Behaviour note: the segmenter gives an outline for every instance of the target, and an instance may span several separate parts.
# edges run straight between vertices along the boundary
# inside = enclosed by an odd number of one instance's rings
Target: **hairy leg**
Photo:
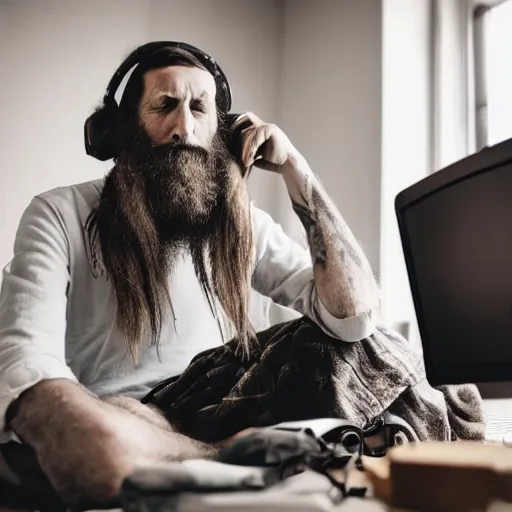
[[[165,418],[159,409],[152,405],[146,405],[135,399],[130,397],[118,395],[102,396],[101,400],[107,403],[126,410],[131,413],[136,415],[154,425],[168,432],[174,432],[173,428]]]

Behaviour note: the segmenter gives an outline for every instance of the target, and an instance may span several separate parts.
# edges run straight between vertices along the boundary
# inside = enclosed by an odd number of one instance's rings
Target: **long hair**
[[[253,269],[254,253],[253,236],[249,198],[245,181],[248,176],[242,176],[237,165],[233,163],[232,179],[228,183],[227,196],[219,215],[213,219],[216,225],[212,231],[221,235],[216,239],[210,238],[210,255],[212,262],[214,290],[223,308],[234,327],[242,346],[249,353],[250,343],[256,336],[248,317],[249,301]]]
[[[173,312],[168,279],[181,249],[189,249],[197,277],[215,315],[216,299],[227,316],[244,352],[248,353],[250,343],[255,334],[248,318],[248,305],[254,254],[250,206],[245,179],[241,169],[229,157],[226,147],[214,150],[214,165],[225,174],[224,185],[217,190],[219,198],[208,219],[199,230],[185,237],[175,237],[172,244],[162,236],[155,221],[154,213],[148,200],[147,184],[143,173],[117,158],[115,166],[106,179],[98,206],[91,214],[87,227],[92,245],[97,239],[101,249],[103,262],[114,292],[116,308],[116,325],[124,335],[131,353],[137,361],[143,341],[149,337],[153,346],[158,343],[164,322]],[[120,129],[124,139],[136,119],[143,86],[142,77],[146,70],[175,64],[198,65],[193,57],[180,49],[164,49],[140,70],[136,69],[128,82],[120,107],[124,124]],[[214,187],[214,183],[202,183],[196,186]]]

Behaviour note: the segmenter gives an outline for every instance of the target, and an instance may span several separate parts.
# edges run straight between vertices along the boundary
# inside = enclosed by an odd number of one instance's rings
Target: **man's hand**
[[[306,231],[313,263],[316,290],[322,304],[335,319],[343,319],[356,316],[361,316],[360,328],[350,332],[348,341],[356,341],[372,334],[373,325],[366,319],[378,305],[380,299],[378,287],[367,259],[350,229],[304,158],[292,144],[282,130],[275,125],[265,123],[253,113],[247,113],[235,122],[235,127],[249,120],[253,124],[242,131],[242,161],[247,168],[253,165],[280,173],[285,181],[292,204]]]
[[[293,168],[303,164],[303,158],[282,130],[274,124],[269,124],[264,122],[257,116],[251,112],[241,115],[235,124],[234,128],[248,120],[253,124],[242,131],[242,161],[247,168],[249,168],[254,165],[263,169],[275,172],[282,173],[289,168]]]

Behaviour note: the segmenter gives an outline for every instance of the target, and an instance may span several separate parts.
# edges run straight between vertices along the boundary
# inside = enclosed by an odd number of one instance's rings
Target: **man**
[[[373,314],[379,303],[379,292],[367,260],[346,223],[297,149],[277,126],[266,123],[251,113],[241,120],[253,123],[242,132],[241,166],[235,164],[225,145],[214,77],[193,54],[178,48],[162,48],[138,65],[129,80],[120,105],[119,150],[114,167],[105,179],[50,191],[34,198],[21,219],[14,247],[14,258],[4,272],[0,302],[0,423],[4,439],[30,444],[51,484],[69,503],[106,502],[118,492],[122,479],[141,463],[215,456],[221,445],[206,445],[177,434],[158,412],[137,402],[159,381],[183,371],[194,354],[223,342],[219,326],[225,318],[245,350],[254,335],[247,315],[250,286],[280,304],[291,307],[314,320],[326,333],[342,342],[355,342],[373,334]],[[279,173],[286,183],[293,207],[306,229],[310,254],[292,242],[268,215],[249,204],[243,175],[253,166]]]

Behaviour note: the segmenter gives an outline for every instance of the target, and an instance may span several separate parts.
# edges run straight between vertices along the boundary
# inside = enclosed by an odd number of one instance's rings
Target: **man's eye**
[[[168,98],[160,105],[159,109],[165,111],[169,111],[174,110],[177,106],[179,102],[176,99]]]
[[[199,101],[192,101],[190,104],[191,111],[192,110],[199,112],[204,113],[205,111],[204,105]]]

